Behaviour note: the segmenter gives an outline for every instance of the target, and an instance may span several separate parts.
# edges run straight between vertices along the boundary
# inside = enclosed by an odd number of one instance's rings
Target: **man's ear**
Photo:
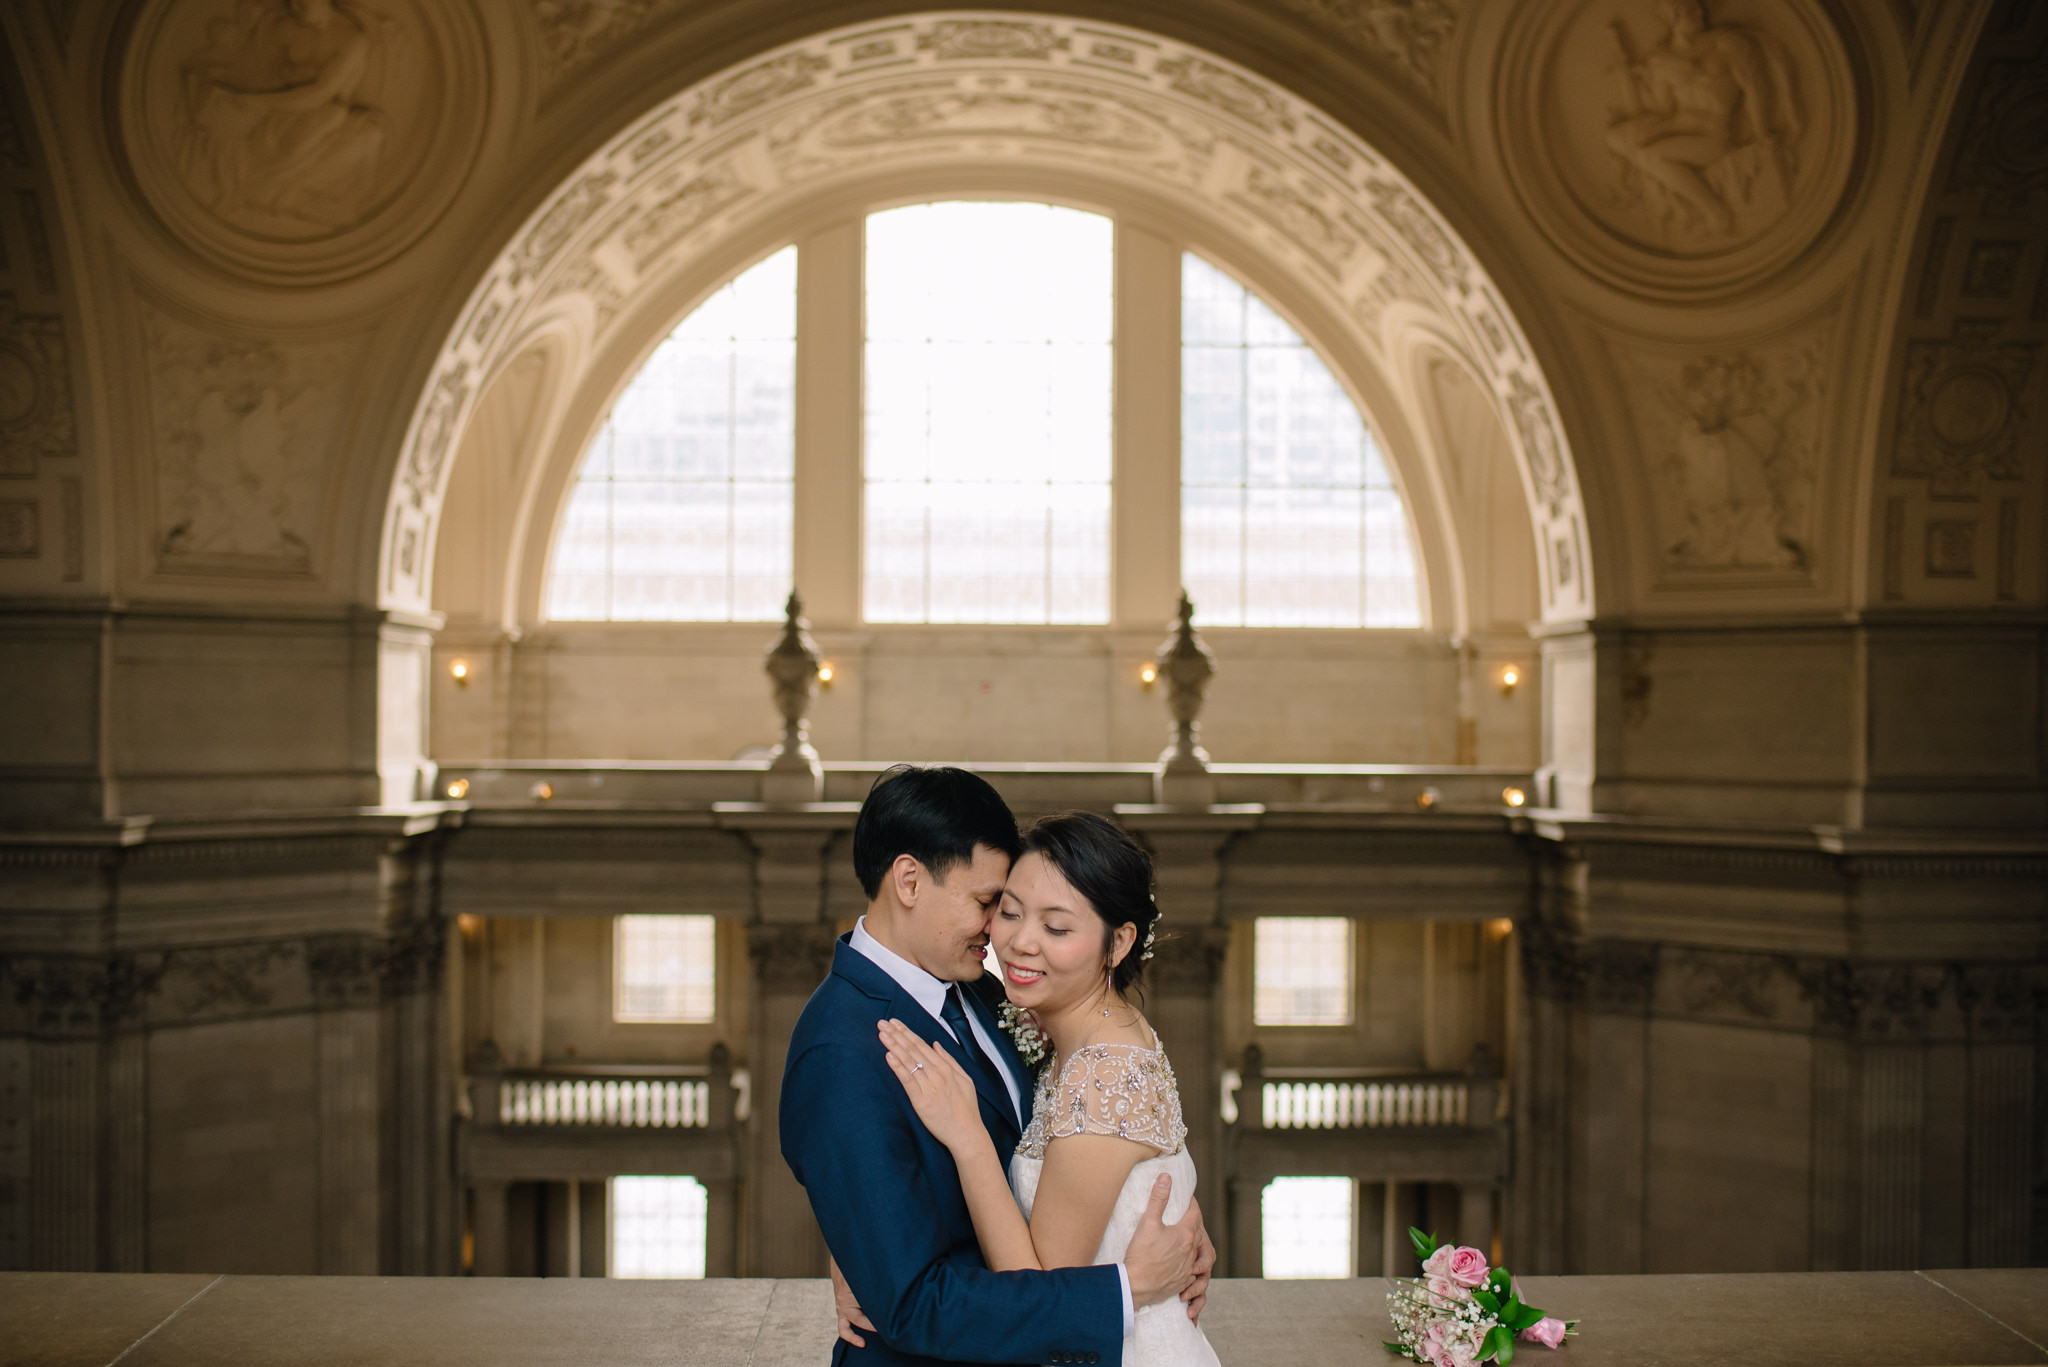
[[[907,853],[897,857],[888,870],[886,881],[893,890],[899,903],[907,909],[914,908],[929,878],[928,872],[919,860]]]

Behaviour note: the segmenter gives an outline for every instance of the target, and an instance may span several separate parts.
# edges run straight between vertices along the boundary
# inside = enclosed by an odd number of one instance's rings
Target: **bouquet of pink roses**
[[[1508,1270],[1488,1267],[1486,1256],[1476,1248],[1438,1244],[1434,1236],[1411,1227],[1409,1233],[1424,1276],[1414,1279],[1399,1279],[1388,1301],[1398,1340],[1383,1344],[1390,1352],[1430,1367],[1474,1367],[1487,1361],[1506,1367],[1513,1359],[1516,1339],[1555,1348],[1575,1332],[1576,1321],[1560,1321],[1521,1301]]]

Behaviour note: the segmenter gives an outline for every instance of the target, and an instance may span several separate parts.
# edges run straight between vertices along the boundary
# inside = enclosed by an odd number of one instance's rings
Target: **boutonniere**
[[[1005,1001],[997,1010],[999,1024],[1010,1037],[1027,1068],[1036,1070],[1046,1058],[1049,1041],[1028,1012],[1011,1002]]]

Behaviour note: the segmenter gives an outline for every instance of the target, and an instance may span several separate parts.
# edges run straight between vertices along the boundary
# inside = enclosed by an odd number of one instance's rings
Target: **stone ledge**
[[[0,1273],[0,1367],[155,1367],[373,1363],[427,1367],[666,1364],[670,1367],[823,1367],[832,1343],[829,1288],[823,1281],[722,1280],[689,1282]],[[1531,1301],[1587,1324],[1557,1357],[1532,1346],[1522,1358],[1535,1367],[1694,1367],[1795,1362],[1811,1367],[1988,1367],[2048,1361],[2048,1270],[1998,1269],[1949,1272],[1623,1276],[1525,1279]],[[1203,1324],[1226,1367],[1392,1362],[1378,1346],[1386,1331],[1384,1280],[1334,1282],[1218,1281]]]

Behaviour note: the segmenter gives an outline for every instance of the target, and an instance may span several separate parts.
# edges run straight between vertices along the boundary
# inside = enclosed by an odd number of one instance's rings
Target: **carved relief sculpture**
[[[1854,80],[1844,47],[1829,15],[1812,0],[1580,0],[1568,5],[1519,7],[1514,21],[1524,26],[1513,47],[1533,50],[1533,59],[1514,63],[1501,107],[1502,135],[1518,154],[1509,167],[1518,191],[1555,244],[1594,275],[1659,294],[1716,292],[1762,278],[1797,254],[1823,229],[1852,169],[1856,129]]]
[[[119,91],[120,150],[157,219],[186,245],[236,273],[296,283],[345,278],[389,258],[438,219],[463,182],[487,120],[474,92],[482,89],[482,42],[473,10],[449,0],[140,0]]]
[[[286,349],[271,342],[213,338],[160,317],[150,319],[152,413],[156,437],[159,529],[156,550],[167,567],[309,571],[312,532],[328,454],[343,420],[337,396],[352,357],[346,349],[332,346]]]
[[[1681,235],[1732,235],[1766,226],[1784,215],[1791,195],[1802,118],[1784,46],[1764,31],[1734,24],[1710,25],[1700,0],[1663,0],[1661,10],[1666,29],[1658,41],[1638,53],[1623,22],[1610,26],[1618,58],[1614,68],[1618,93],[1605,144],[1621,164],[1620,196],[1624,203],[1645,201],[1654,216]]]
[[[1799,344],[1694,358],[1635,361],[1638,425],[1659,495],[1657,517],[1663,563],[1672,570],[1808,570],[1812,509],[1819,451],[1817,427],[1827,389],[1821,361],[1827,350],[1825,335]]]
[[[372,99],[382,46],[388,39],[378,19],[367,9],[331,0],[243,1],[230,18],[217,19],[208,27],[206,47],[184,64],[185,121],[180,133],[181,168],[195,196],[222,217],[246,227],[288,225],[288,230],[339,231],[361,220],[373,205],[386,135],[384,111]]]
[[[1437,65],[1440,51],[1456,25],[1457,14],[1444,0],[1285,0],[1286,4],[1395,69],[1425,93],[1436,94],[1438,82]]]

